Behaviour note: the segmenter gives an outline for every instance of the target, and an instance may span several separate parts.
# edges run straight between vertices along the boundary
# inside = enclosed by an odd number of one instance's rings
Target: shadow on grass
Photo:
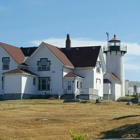
[[[135,123],[137,124],[131,124],[122,126],[109,131],[103,132],[100,133],[104,136],[101,138],[140,138],[140,123]]]
[[[126,116],[119,117],[117,118],[112,119],[114,120],[119,120],[132,117],[136,117],[140,116],[140,115],[128,115]]]

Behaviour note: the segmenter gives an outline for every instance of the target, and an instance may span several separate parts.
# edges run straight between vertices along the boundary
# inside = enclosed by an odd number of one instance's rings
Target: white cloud
[[[127,64],[124,65],[125,69],[130,70],[134,70],[139,71],[140,69],[140,65],[127,63]]]
[[[100,46],[100,45],[102,46],[106,44],[106,42],[104,41],[95,41],[88,38],[71,38],[71,46],[75,47],[82,46],[80,47],[85,46]],[[30,43],[32,43],[34,45],[38,45],[42,42],[45,42],[51,44],[55,46],[61,47],[65,47],[65,43],[66,39],[60,38],[49,38],[47,39],[38,40],[34,41],[30,41]]]
[[[123,43],[127,45],[127,50],[128,54],[135,55],[136,55],[140,56],[140,45],[139,45],[136,43]]]
[[[72,38],[71,41],[71,46],[96,46],[100,45],[103,46],[107,44],[107,42],[105,41],[99,41],[93,40],[89,38]],[[65,47],[65,40],[67,39],[61,38],[47,38],[49,39],[44,39],[32,41],[29,42],[35,45],[39,45],[40,43],[44,41],[44,42],[60,47]],[[139,45],[136,43],[127,43],[123,42],[125,43],[122,42],[123,45],[124,43],[127,47],[127,53],[133,55],[138,55],[139,57],[140,53],[140,45]]]
[[[140,45],[139,45],[136,43],[128,43],[122,42],[122,46],[123,44],[127,46],[127,53],[125,55],[125,67],[123,67],[127,70],[135,70],[139,71],[140,70],[140,66],[138,66],[138,63],[133,63],[138,61],[140,56]],[[90,46],[103,46],[107,44],[107,42],[105,41],[96,41],[89,38],[71,38],[71,46],[75,47]],[[44,39],[40,40],[30,41],[31,45],[32,44],[37,46],[42,43],[40,42],[45,42],[53,45],[59,47],[65,47],[65,40],[67,39],[61,38],[47,38],[49,39]]]

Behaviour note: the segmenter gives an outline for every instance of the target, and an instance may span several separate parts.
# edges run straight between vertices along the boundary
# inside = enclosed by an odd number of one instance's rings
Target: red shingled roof
[[[63,77],[78,77],[85,78],[83,77],[78,75],[70,72],[68,73]]]
[[[116,35],[114,35],[114,39],[113,37],[109,42],[115,42],[113,41],[117,42],[120,42],[120,40],[116,38]]]
[[[28,70],[18,69],[13,69],[15,70],[11,70],[4,73],[2,74],[15,74],[20,73],[25,74],[38,75]]]
[[[109,74],[115,81],[120,82],[121,82],[119,78],[112,73],[110,72],[108,72]]]
[[[0,42],[0,44],[9,54],[15,61],[19,64],[24,62],[24,55],[21,50],[20,48],[7,44]]]
[[[51,52],[65,65],[69,66],[74,67],[73,65],[66,56],[63,52],[60,52],[62,51],[58,48],[54,46],[47,43],[43,42],[46,46],[47,47],[48,47]]]

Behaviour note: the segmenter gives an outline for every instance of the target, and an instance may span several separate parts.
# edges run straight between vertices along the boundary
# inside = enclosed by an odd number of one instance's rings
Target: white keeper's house
[[[98,97],[103,97],[103,75],[106,71],[105,63],[101,46],[71,47],[71,43],[69,35],[67,35],[66,44],[66,48],[59,48],[55,46],[43,42],[37,47],[20,48],[10,45],[4,43],[0,43],[0,57],[1,61],[0,68],[0,73],[1,78],[0,83],[0,99],[23,99],[37,96],[38,95],[46,96],[47,95],[58,97],[70,97],[69,94],[73,98],[79,98],[94,99]],[[109,82],[104,86],[106,89],[105,95],[109,94],[111,99],[111,94],[115,94],[114,90],[109,91],[108,86],[111,85],[115,86],[115,88],[120,88],[122,89],[117,97],[121,96],[123,93],[123,83],[121,78],[122,74],[118,76],[113,70],[117,67],[118,63],[114,64],[110,70],[107,62],[107,69],[111,72],[107,72],[104,77],[104,81]],[[113,58],[113,60],[118,58],[120,62],[123,55],[124,55],[125,51],[120,48],[118,43],[118,48],[116,47],[114,51],[113,45],[103,51],[107,54],[107,61]],[[116,78],[114,74],[116,74]]]

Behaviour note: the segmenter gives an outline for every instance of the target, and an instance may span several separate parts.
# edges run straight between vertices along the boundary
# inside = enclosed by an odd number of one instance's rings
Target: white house
[[[101,46],[79,47],[71,47],[71,43],[69,35],[67,35],[66,44],[66,48],[59,48],[55,46],[42,42],[38,47],[20,48],[9,45],[8,44],[0,43],[0,56],[2,61],[1,66],[0,97],[2,99],[18,99],[29,98],[38,95],[65,96],[70,94],[74,97],[84,98],[88,99],[92,99],[96,97],[103,97],[103,74],[106,70],[105,64],[102,51]]]
[[[106,99],[113,100],[117,100],[119,97],[124,96],[125,96],[125,92],[124,69],[124,55],[127,51],[127,46],[125,46],[121,45],[121,41],[115,37],[117,36],[115,35],[114,34],[114,38],[108,41],[108,42],[107,46],[104,46],[103,50],[106,56],[106,67],[107,71],[104,75],[104,98]]]

